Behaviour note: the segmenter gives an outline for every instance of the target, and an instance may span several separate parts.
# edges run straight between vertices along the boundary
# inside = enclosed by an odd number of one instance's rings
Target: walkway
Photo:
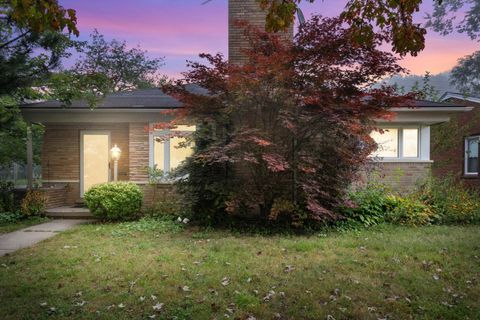
[[[33,226],[9,233],[0,235],[0,256],[10,253],[23,248],[29,247],[39,242],[52,237],[61,232],[72,228],[77,225],[91,221],[92,220],[68,219],[61,219]]]

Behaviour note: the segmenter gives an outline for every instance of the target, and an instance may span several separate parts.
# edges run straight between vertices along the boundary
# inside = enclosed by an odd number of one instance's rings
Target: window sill
[[[435,161],[431,160],[426,160],[414,158],[411,159],[407,158],[399,158],[397,159],[370,159],[371,162],[386,163],[432,163]]]
[[[480,179],[480,175],[478,174],[464,174],[460,177],[463,179]]]

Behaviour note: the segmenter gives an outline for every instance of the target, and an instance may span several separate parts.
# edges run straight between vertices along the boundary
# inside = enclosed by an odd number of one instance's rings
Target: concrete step
[[[46,216],[49,217],[56,219],[94,219],[93,215],[90,212],[88,208],[66,207],[60,207],[56,208],[46,209]]]

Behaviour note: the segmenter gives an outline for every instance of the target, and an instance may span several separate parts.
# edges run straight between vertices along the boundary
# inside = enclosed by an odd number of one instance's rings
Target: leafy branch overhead
[[[385,32],[387,39],[391,44],[394,52],[403,55],[410,54],[415,56],[425,48],[425,38],[427,27],[446,35],[454,31],[467,34],[472,39],[478,39],[480,35],[479,30],[480,0],[435,0],[433,4],[433,12],[427,15],[427,24],[423,25],[419,22],[414,22],[414,15],[419,12],[420,6],[426,1],[420,0],[404,0],[400,1],[382,0],[349,0],[341,14],[341,18],[352,27],[355,32],[355,39],[358,43],[371,41],[373,33],[377,31]],[[299,6],[302,0],[257,0],[267,12],[266,26],[268,31],[278,31],[287,29],[293,24],[295,15],[300,10]],[[315,0],[304,0],[303,2],[315,3]]]

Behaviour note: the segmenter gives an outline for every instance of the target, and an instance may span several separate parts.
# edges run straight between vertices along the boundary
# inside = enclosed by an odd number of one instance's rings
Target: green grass
[[[232,319],[247,319],[250,315],[258,319],[326,319],[330,314],[335,319],[479,319],[480,309],[480,227],[447,227],[441,226],[417,228],[382,226],[370,230],[322,234],[311,236],[245,236],[224,232],[174,228],[176,232],[168,232],[164,225],[148,228],[143,220],[138,228],[131,224],[86,225],[0,259],[0,319],[145,319],[155,314],[157,319],[226,319],[225,314]],[[155,312],[153,306],[157,303],[164,303],[161,312]]]
[[[11,232],[31,226],[42,223],[48,222],[51,219],[44,217],[30,217],[32,218],[28,218],[14,222],[10,223],[6,223],[0,224],[0,234],[8,233]]]

